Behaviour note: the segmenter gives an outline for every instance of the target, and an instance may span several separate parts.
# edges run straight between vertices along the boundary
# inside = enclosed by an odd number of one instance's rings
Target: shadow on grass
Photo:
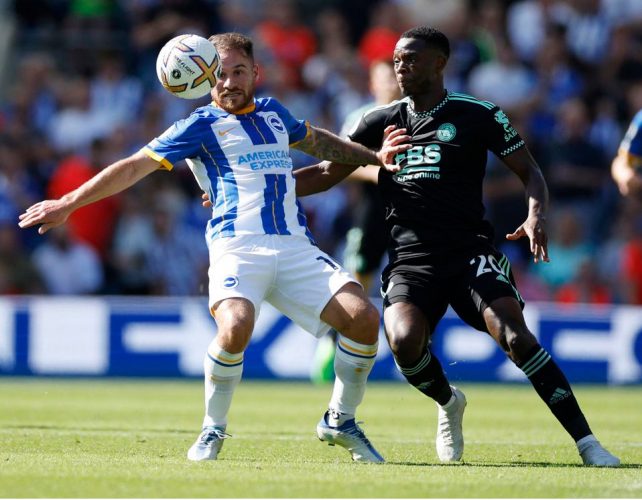
[[[3,427],[8,429],[25,430],[43,430],[76,432],[103,432],[107,433],[112,432],[129,432],[138,434],[147,432],[154,433],[185,434],[194,434],[195,430],[177,429],[161,429],[143,428],[127,429],[115,427],[73,427],[49,425],[8,425]]]
[[[141,434],[145,433],[182,434],[188,434],[192,435],[201,431],[197,428],[185,429],[149,428],[134,428],[112,427],[102,427],[76,426],[72,427],[61,425],[40,425],[30,424],[28,425],[7,425],[3,427],[6,429],[11,429],[28,431],[33,430],[75,432],[79,432],[84,433],[88,432],[97,433],[124,433]],[[296,438],[300,438],[300,433],[296,432],[279,432],[279,435],[283,438],[291,437]],[[248,433],[240,433],[239,437],[248,437]]]
[[[387,465],[443,468],[462,467],[502,468],[515,467],[567,468],[591,468],[578,463],[531,462],[477,462],[441,463],[421,462],[399,461],[386,461]],[[107,433],[114,432],[127,432],[138,435],[144,433],[188,434],[193,435],[195,429],[158,429],[146,428],[126,429],[114,427],[73,427],[50,425],[7,425],[6,429],[27,430],[64,431],[73,432],[103,432]],[[614,469],[642,469],[642,464],[630,463],[625,463]],[[299,435],[292,432],[293,436]],[[257,462],[262,460],[256,459]]]
[[[476,467],[495,468],[518,467],[564,468],[572,468],[585,469],[602,468],[598,467],[587,466],[577,463],[538,462],[471,462],[451,463],[447,464],[439,463],[419,462],[387,461],[386,463],[390,465],[415,466],[422,467],[437,467],[441,468],[452,467]],[[611,469],[642,469],[642,464],[623,464]]]

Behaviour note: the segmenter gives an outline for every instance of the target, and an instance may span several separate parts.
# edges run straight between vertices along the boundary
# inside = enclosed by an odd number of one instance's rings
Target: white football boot
[[[328,425],[328,412],[326,412],[320,421],[317,426],[317,435],[320,440],[326,442],[331,446],[338,445],[348,450],[351,454],[353,460],[357,462],[374,463],[381,463],[386,461],[383,458],[370,442],[365,435],[354,419],[347,420],[341,425],[335,427]]]
[[[224,432],[225,428],[215,427],[205,427],[202,431],[198,438],[188,451],[187,456],[188,459],[193,461],[216,460],[219,453],[223,445],[225,439],[231,437],[230,435]]]
[[[579,453],[583,461],[584,465],[589,465],[603,467],[618,467],[620,464],[620,459],[612,454],[602,446],[596,438],[591,434],[581,439],[576,443],[578,448]]]
[[[440,462],[448,462],[459,461],[463,455],[464,447],[464,442],[462,426],[464,410],[467,404],[465,396],[460,390],[453,386],[451,388],[455,399],[446,410],[438,404],[438,423],[436,441],[436,449]]]

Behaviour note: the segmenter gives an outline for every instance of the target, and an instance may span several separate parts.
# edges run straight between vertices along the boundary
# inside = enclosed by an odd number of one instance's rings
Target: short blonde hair
[[[240,33],[234,32],[228,32],[211,36],[209,39],[219,51],[233,49],[240,50],[248,57],[252,60],[254,60],[253,47],[253,42],[251,38]]]

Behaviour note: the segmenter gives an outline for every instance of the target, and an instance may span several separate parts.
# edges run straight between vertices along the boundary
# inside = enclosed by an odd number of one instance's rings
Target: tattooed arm
[[[291,145],[291,147],[297,149],[317,158],[334,162],[352,165],[364,165],[369,164],[374,165],[383,166],[386,158],[381,157],[379,152],[376,153],[359,144],[344,140],[328,131],[310,126],[310,132],[306,138],[299,142]]]

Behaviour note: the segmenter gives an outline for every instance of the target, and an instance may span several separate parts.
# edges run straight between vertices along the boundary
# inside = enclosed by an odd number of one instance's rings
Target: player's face
[[[219,54],[222,66],[222,71],[219,79],[216,85],[211,92],[211,96],[215,104],[229,113],[234,113],[239,111],[251,104],[254,96],[255,89],[255,85],[258,75],[258,68],[256,64],[240,50],[232,49],[219,51]]]
[[[438,50],[428,46],[423,40],[412,38],[401,38],[396,45],[393,57],[394,67],[396,78],[403,95],[408,96],[427,93],[435,84],[442,85],[443,73],[447,60],[445,56]]]

